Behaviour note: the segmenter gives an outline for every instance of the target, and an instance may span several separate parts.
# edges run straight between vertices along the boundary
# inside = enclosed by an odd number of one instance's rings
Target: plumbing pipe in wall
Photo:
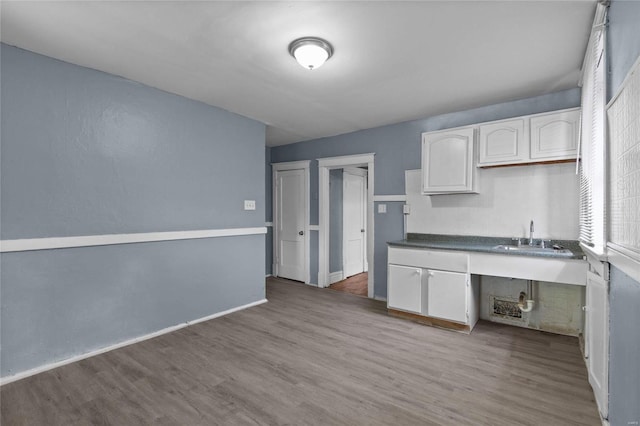
[[[531,312],[534,306],[533,287],[533,281],[528,279],[527,284],[527,292],[521,292],[519,298],[518,306],[521,312]]]

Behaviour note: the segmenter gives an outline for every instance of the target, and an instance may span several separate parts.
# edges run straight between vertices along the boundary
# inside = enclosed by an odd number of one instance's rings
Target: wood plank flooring
[[[364,272],[350,277],[346,279],[337,282],[329,286],[330,289],[347,293],[367,297],[368,295],[368,273]]]
[[[0,391],[2,425],[356,425],[600,425],[599,419],[577,339],[481,321],[470,335],[443,330],[388,316],[383,302],[271,278],[267,284],[268,303],[91,358],[3,386]]]

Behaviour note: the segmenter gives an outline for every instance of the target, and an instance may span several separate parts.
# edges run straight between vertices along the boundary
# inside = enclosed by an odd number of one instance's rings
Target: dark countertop
[[[424,234],[408,233],[406,239],[397,241],[388,242],[389,246],[399,247],[467,251],[479,252],[519,256],[526,256],[571,259],[583,259],[584,255],[577,241],[569,240],[551,240],[551,244],[555,244],[571,251],[571,253],[561,252],[553,250],[533,252],[521,251],[511,251],[494,248],[499,245],[516,245],[512,238],[502,237],[467,236],[432,234]],[[534,239],[534,245],[540,246],[540,239]],[[526,247],[527,242],[523,242],[522,246]],[[521,238],[523,241],[527,239]]]

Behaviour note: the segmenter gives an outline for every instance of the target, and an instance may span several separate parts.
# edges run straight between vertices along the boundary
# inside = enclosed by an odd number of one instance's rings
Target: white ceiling
[[[3,42],[69,62],[108,72],[259,120],[267,124],[267,145],[272,146],[323,137],[576,87],[597,0],[551,1],[449,1],[266,2],[146,1],[114,2],[79,1],[71,2],[39,2],[1,1],[1,38]],[[309,71],[299,66],[287,51],[289,42],[303,36],[320,36],[334,45],[335,55],[320,69]]]

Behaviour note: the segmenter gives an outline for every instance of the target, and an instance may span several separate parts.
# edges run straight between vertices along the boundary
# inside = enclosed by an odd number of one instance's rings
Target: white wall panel
[[[568,239],[578,239],[578,179],[575,173],[575,163],[508,167],[501,168],[481,169],[478,172],[480,194],[465,194],[424,196],[420,194],[420,170],[410,170],[406,172],[407,203],[411,205],[411,212],[407,219],[407,231],[411,233],[427,233],[438,234],[528,237],[530,220],[535,220],[535,238]]]

